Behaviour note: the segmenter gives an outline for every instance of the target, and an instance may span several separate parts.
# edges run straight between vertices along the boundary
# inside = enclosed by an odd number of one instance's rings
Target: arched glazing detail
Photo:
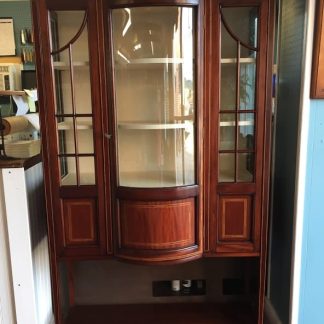
[[[256,76],[259,47],[258,33],[259,7],[224,7],[220,6],[221,26],[221,64],[220,68],[221,80],[220,90],[219,143],[219,182],[254,182],[255,136],[255,123],[257,110],[256,103]]]
[[[61,176],[61,186],[68,186],[95,185],[95,153],[93,135],[93,115],[91,93],[90,71],[89,58],[89,42],[87,25],[88,21],[87,12],[83,11],[50,11],[51,52],[53,73],[53,79],[55,94],[55,115],[57,134],[57,146],[58,160]]]

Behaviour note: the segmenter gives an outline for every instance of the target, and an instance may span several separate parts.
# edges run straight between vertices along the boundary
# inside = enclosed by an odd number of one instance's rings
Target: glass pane
[[[237,58],[237,41],[230,35],[222,23],[221,28],[221,56],[222,62],[227,62],[228,64],[229,60],[227,59],[232,59],[231,62],[236,62],[233,60]]]
[[[220,97],[221,105],[221,110],[236,110],[236,100],[237,89],[236,85],[237,75],[237,44],[222,25],[221,34],[221,58],[221,99]]]
[[[62,186],[73,185],[77,185],[76,170],[76,162],[75,157],[60,157],[60,162],[61,180],[61,184]]]
[[[225,20],[231,30],[238,39],[242,42],[248,45],[253,47],[257,47],[258,17],[258,7],[228,7],[226,8],[222,8],[222,12]],[[255,57],[255,52],[248,49],[249,48],[242,47],[241,52],[243,57]]]
[[[73,110],[72,109],[72,100],[71,81],[70,72],[67,70],[59,70],[57,63],[55,63],[54,68],[54,81],[56,105],[56,110],[57,114],[72,114]],[[64,63],[68,68],[69,62]]]
[[[58,138],[59,144],[58,142],[59,153],[62,154],[74,154],[75,152],[75,144],[73,128],[73,118],[68,118],[66,117],[64,118],[60,117],[62,118],[57,118],[58,122],[57,129],[58,127]]]
[[[95,183],[95,168],[94,157],[78,157],[79,161],[80,179],[80,185],[94,185]]]
[[[229,153],[220,153],[219,156],[219,182],[234,182],[235,180],[235,154]]]
[[[73,113],[72,91],[74,91],[75,107],[75,112],[80,113],[91,113],[91,97],[90,78],[89,61],[88,38],[87,25],[77,39],[72,45],[71,53],[68,48],[52,56],[55,75],[56,105],[58,113]],[[52,50],[57,50],[68,44],[76,36],[82,25],[84,15],[84,11],[53,11],[51,14],[51,30]],[[73,78],[73,89],[71,84],[70,58],[72,62]]]
[[[237,72],[237,65],[235,64],[229,63],[222,63],[221,68],[221,80],[220,109],[223,110],[236,110],[236,96],[237,90],[236,92],[237,86],[236,88]]]
[[[244,63],[249,61],[251,59],[242,59],[240,66],[240,110],[255,110],[255,100],[256,80],[256,63]]]
[[[253,150],[254,148],[254,114],[252,113],[242,113],[238,115],[239,119],[239,132],[238,145],[238,149],[245,150]]]
[[[236,155],[238,156],[238,160],[237,181],[240,182],[251,182],[253,181],[254,167],[254,154],[252,153],[244,153]]]
[[[235,148],[235,139],[236,121],[235,114],[231,114],[221,113],[220,116],[220,138],[219,149],[222,150],[234,150]]]
[[[119,134],[119,147],[120,175],[119,184],[122,186],[137,187],[165,187],[186,185],[194,183],[195,179],[194,168],[193,131],[193,126],[189,124],[184,128],[160,130],[158,129],[129,129],[121,127]],[[174,151],[170,155],[170,148]]]
[[[77,127],[78,149],[78,153],[83,154],[81,153],[90,154],[94,153],[93,136],[92,118],[90,117],[77,117],[76,120]]]
[[[146,187],[157,187],[186,185],[195,183],[195,162],[194,129],[195,103],[194,48],[193,44],[194,34],[193,10],[190,8],[166,7],[162,7],[113,9],[113,48],[115,68],[115,102],[117,113],[118,135],[118,157],[120,176],[119,184],[123,186]]]

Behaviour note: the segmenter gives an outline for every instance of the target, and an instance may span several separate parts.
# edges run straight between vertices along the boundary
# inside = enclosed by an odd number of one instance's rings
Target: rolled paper
[[[38,131],[40,130],[39,115],[38,113],[31,113],[33,114],[28,114],[24,115],[24,119],[25,117],[33,127]]]
[[[14,116],[12,117],[7,117],[2,119],[3,135],[5,136],[11,134],[25,131],[28,128],[29,124],[28,120],[23,116]]]

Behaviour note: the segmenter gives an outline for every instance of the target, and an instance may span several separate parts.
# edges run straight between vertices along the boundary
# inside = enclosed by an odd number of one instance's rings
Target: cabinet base
[[[252,311],[250,306],[245,304],[228,304],[194,303],[182,304],[145,304],[123,305],[94,305],[76,306],[71,309],[64,324],[121,324],[141,324],[145,323],[164,324],[177,324],[181,323],[192,324],[212,324],[216,323],[221,324],[250,324],[257,323],[256,315]]]

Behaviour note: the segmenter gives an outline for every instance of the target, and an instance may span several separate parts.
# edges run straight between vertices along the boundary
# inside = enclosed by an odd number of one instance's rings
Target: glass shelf
[[[186,184],[182,178],[177,180],[177,177],[174,171],[161,171],[157,170],[157,171],[133,172],[120,172],[120,186],[146,188],[144,187],[152,188],[167,187],[182,186]]]
[[[242,64],[254,64],[256,63],[256,59],[254,58],[240,58],[239,62]],[[221,61],[222,64],[230,64],[237,63],[237,59],[235,58],[222,58]]]
[[[235,126],[236,124],[236,122],[234,121],[221,121],[220,124],[221,127]],[[238,126],[254,126],[254,122],[253,120],[251,121],[240,121],[238,122]]]
[[[116,60],[115,63],[132,64],[182,64],[186,62],[193,62],[189,60],[182,58],[146,58],[132,59],[128,59],[125,57],[121,57],[121,59],[120,60]]]
[[[70,66],[68,63],[64,62],[54,61],[53,64],[54,69],[56,70],[60,70],[64,71],[65,70],[69,70]],[[79,68],[77,69],[88,68],[89,66],[89,62],[87,61],[80,61],[78,62],[73,62],[73,68]]]
[[[83,122],[78,121],[76,124],[76,129],[81,130],[87,130],[92,129],[92,121],[81,121]],[[73,129],[73,122],[65,122],[67,121],[58,123],[58,130],[69,130]]]
[[[182,123],[170,123],[166,124],[154,123],[136,123],[133,122],[129,123],[119,123],[118,126],[119,129],[123,129],[136,130],[136,129],[141,130],[157,130],[176,129],[185,129],[189,127],[192,128],[193,126],[192,124]]]

